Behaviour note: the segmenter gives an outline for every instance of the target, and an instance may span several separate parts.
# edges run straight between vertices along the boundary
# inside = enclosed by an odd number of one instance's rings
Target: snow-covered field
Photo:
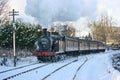
[[[34,70],[24,74],[22,74],[13,78],[10,79],[13,80],[40,80],[44,78],[47,75],[51,73],[53,73],[49,77],[45,78],[45,80],[73,80],[74,75],[75,75],[77,69],[83,64],[87,57],[88,60],[87,61],[79,70],[77,73],[75,78],[74,79],[75,80],[120,80],[120,72],[119,72],[112,67],[112,63],[111,60],[112,54],[115,54],[120,53],[120,50],[116,50],[116,51],[109,50],[104,53],[100,53],[81,56],[68,59],[54,63],[48,65]],[[17,70],[15,70],[11,72],[1,73],[0,76],[0,80],[4,79],[4,78],[8,77],[17,73],[19,73],[32,68],[46,64],[48,63],[41,63],[32,66]],[[36,59],[35,57],[29,57],[31,58],[23,59],[17,63],[17,67],[33,63],[37,60]],[[61,69],[60,69],[54,73],[52,72],[57,69],[66,64],[74,60],[77,59],[79,60],[68,65]],[[0,66],[0,72],[6,70],[13,68],[15,67],[11,66]]]

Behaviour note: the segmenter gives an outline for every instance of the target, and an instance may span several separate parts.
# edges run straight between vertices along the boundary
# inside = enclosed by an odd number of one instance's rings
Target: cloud
[[[89,19],[94,20],[95,20],[96,17],[101,15],[102,14],[107,14],[115,19],[120,26],[120,8],[119,10],[120,1],[118,0],[115,1],[111,0],[9,0],[11,9],[13,9],[13,8],[17,11],[19,11],[19,16],[25,20],[28,21],[32,20],[33,21],[32,16],[33,17],[35,21],[34,22],[36,22],[36,20],[40,23],[45,24],[43,25],[49,24],[55,21],[63,21],[61,22],[68,21],[77,21],[82,17],[89,17]],[[27,16],[27,18],[26,19],[25,15]],[[28,18],[28,17],[32,17],[31,18]],[[28,19],[29,19],[30,20],[26,20]],[[22,14],[26,14],[24,15]]]
[[[61,22],[68,21],[75,21],[79,19],[79,18],[84,16],[88,16],[93,18],[95,14],[97,8],[97,4],[96,0],[90,0],[92,1],[86,0],[27,0],[26,4],[25,13],[30,15],[36,19],[37,21],[38,19],[38,22],[42,24],[47,25],[53,22],[58,21],[63,21]]]
[[[120,1],[119,0],[115,1],[111,0],[98,0],[98,8],[96,12],[97,12],[97,16],[100,16],[102,14],[106,14],[111,17],[113,18],[117,25],[114,26],[116,26],[120,25],[120,14],[119,16],[120,12],[119,5],[120,5]]]
[[[89,30],[88,25],[89,19],[86,17],[82,17],[77,20],[78,21],[73,22],[73,24],[76,29],[76,35],[77,37],[84,36],[88,35],[90,32],[90,28]]]
[[[26,0],[9,0],[9,7],[10,5],[11,9],[14,9],[20,12],[20,13],[24,13],[25,10]]]

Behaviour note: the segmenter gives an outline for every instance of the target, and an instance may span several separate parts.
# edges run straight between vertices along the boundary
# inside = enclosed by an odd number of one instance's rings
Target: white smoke
[[[95,15],[96,10],[97,8],[97,4],[96,0],[27,0],[25,12],[33,17],[39,22],[44,25],[47,25],[53,22],[58,21],[63,21],[61,22],[68,21],[75,21],[79,19],[81,17],[88,16],[93,18]]]

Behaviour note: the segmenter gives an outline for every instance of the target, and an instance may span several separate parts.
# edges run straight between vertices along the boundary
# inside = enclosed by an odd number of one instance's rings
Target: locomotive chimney
[[[47,35],[47,28],[44,28],[43,31],[44,35]]]

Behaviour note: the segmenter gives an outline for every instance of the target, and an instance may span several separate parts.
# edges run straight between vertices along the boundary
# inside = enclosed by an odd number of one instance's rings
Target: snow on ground
[[[37,58],[35,57],[26,57],[24,58],[20,58],[18,62],[17,60],[16,67],[14,67],[14,63],[13,58],[8,58],[7,61],[7,65],[5,66],[0,66],[0,72],[3,71],[11,69],[18,67],[27,65],[32,64],[37,62]],[[3,58],[0,58],[0,64],[2,62]]]
[[[76,76],[76,80],[120,80],[120,73],[112,67],[111,58],[112,54],[120,53],[120,51],[107,51],[109,52],[99,54],[91,55],[93,56],[89,55],[88,57],[93,57],[90,59],[89,60],[82,68],[79,72],[77,78]]]
[[[43,64],[37,64],[35,65],[29,66],[22,69],[23,70],[20,69],[14,70],[11,72],[12,71],[0,74],[0,80],[1,80],[12,75],[14,75],[18,73],[20,73],[27,70],[31,69],[38,66],[45,65]]]
[[[119,72],[112,67],[111,57],[113,53],[114,54],[120,53],[120,50],[116,50],[116,51],[109,50],[104,53],[100,53],[87,55],[86,56],[88,59],[88,60],[78,72],[76,76],[75,80],[120,80],[120,72]],[[42,68],[35,70],[32,71],[19,76],[12,79],[10,80],[40,80],[47,75],[52,72],[56,69],[75,59],[77,58],[69,58],[71,59],[67,59],[67,60],[54,63],[51,64]],[[75,74],[75,73],[78,68],[85,60],[85,55],[84,56],[80,56],[78,57],[78,61],[71,64],[63,68],[56,72],[46,79],[47,80],[73,80],[73,78]],[[5,73],[3,76],[1,73],[0,77],[2,79],[1,77],[6,77],[11,74],[9,73]],[[1,71],[2,71],[1,69],[6,70],[6,68],[9,68],[9,66],[5,68],[0,66],[0,72]],[[18,73],[14,71],[14,72],[10,73],[13,74]],[[29,61],[26,61],[26,63],[27,65]],[[37,65],[41,65],[44,63],[41,63]],[[23,65],[22,63],[23,62],[19,63],[19,67],[21,63]],[[24,71],[24,69],[20,70],[23,71]],[[36,64],[35,66],[37,66]],[[32,62],[32,59],[31,60]],[[25,62],[24,63],[25,65]]]
[[[40,80],[50,73],[62,66],[76,59],[77,58],[72,58],[64,61],[62,61],[55,63],[53,63],[48,66],[46,66],[42,68],[36,70],[27,74],[23,74],[23,75],[15,78],[12,80],[22,80],[20,79],[24,80],[28,79],[26,80],[34,80],[32,79],[36,80]],[[58,79],[58,76],[63,74],[64,76],[64,72],[66,71],[62,70],[63,73],[58,74],[57,78],[56,79],[54,78],[51,79],[54,80],[52,79],[56,80],[60,80],[62,79]],[[34,78],[29,77],[31,76],[34,76]],[[64,78],[61,80],[64,80],[65,76]],[[67,69],[69,69],[68,67]],[[78,64],[77,63],[77,65],[78,65]],[[74,65],[73,64],[73,66],[74,66]]]

